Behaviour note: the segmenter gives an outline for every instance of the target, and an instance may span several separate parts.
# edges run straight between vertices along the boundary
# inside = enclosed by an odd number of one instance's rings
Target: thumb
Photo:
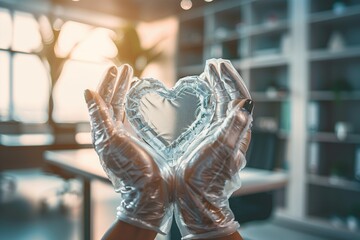
[[[84,93],[85,100],[87,104],[90,120],[91,128],[92,128],[93,140],[96,140],[99,136],[100,135],[106,134],[108,136],[112,134],[114,127],[114,123],[109,111],[108,107],[104,101],[97,93],[90,90],[86,89]]]
[[[241,143],[243,139],[247,134],[250,128],[252,121],[252,117],[253,101],[250,99],[244,99],[235,105],[235,106],[229,113],[220,127],[216,134],[219,141],[223,142],[227,147],[236,151],[241,147]]]

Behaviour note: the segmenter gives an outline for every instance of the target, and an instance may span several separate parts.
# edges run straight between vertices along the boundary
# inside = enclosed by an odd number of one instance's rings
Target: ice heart
[[[207,83],[201,79],[195,76],[181,78],[172,89],[167,89],[160,81],[149,78],[143,79],[136,81],[127,94],[125,104],[126,114],[130,123],[140,137],[159,153],[169,162],[171,163],[181,156],[188,145],[204,130],[208,127],[214,114],[215,104],[215,99]]]

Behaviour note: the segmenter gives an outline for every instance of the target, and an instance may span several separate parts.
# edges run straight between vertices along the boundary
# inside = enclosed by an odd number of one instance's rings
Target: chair
[[[4,173],[0,172],[0,204],[5,203],[12,201],[15,195],[17,187],[17,182],[14,176]]]
[[[229,204],[234,214],[236,220],[241,224],[247,223],[252,221],[263,220],[267,219],[271,216],[274,202],[273,197],[273,191],[265,192],[241,196],[231,197],[229,200]],[[247,167],[269,170],[273,170],[275,166],[275,161],[277,153],[278,138],[275,132],[253,131],[252,134],[252,139],[247,154]]]
[[[58,211],[65,214],[70,213],[72,208],[77,207],[82,199],[82,194],[81,185],[75,175],[67,173],[58,167],[54,166],[50,166],[46,165],[43,168],[44,173],[53,176],[57,176],[62,182],[61,186],[55,188],[49,189],[45,192],[40,200],[40,210],[42,214],[45,214],[54,211]]]

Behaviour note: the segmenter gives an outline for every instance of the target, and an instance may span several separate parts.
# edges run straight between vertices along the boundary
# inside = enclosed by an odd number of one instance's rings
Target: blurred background
[[[134,68],[136,76],[157,78],[170,88],[180,77],[203,73],[206,59],[215,58],[230,59],[245,81],[255,102],[253,130],[254,136],[248,158],[250,167],[274,173],[282,173],[285,177],[277,189],[232,199],[231,206],[243,213],[238,216],[242,226],[240,230],[245,239],[360,239],[360,5],[360,0],[101,0],[0,0],[0,239],[99,239],[114,220],[119,197],[108,182],[96,178],[89,184],[85,180],[89,165],[85,163],[80,175],[48,162],[49,151],[68,150],[88,150],[91,146],[87,109],[83,97],[84,88],[95,89],[104,72],[110,65],[128,63]],[[83,196],[91,189],[91,214],[82,212],[82,206],[90,203]],[[84,220],[93,223],[91,236],[83,233]]]

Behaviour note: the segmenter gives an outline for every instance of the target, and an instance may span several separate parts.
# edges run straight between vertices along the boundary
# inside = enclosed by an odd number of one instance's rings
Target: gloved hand
[[[128,223],[139,227],[156,231],[164,234],[168,231],[171,224],[172,216],[172,207],[169,197],[170,195],[169,190],[172,183],[171,171],[165,160],[163,159],[144,143],[133,137],[126,131],[123,124],[124,116],[124,100],[133,72],[132,68],[128,65],[124,65],[119,68],[119,73],[116,67],[109,68],[104,78],[99,87],[97,92],[86,90],[85,96],[90,116],[91,130],[94,148],[99,156],[102,167],[107,174],[117,192],[121,193],[121,201],[117,211],[117,218]]]
[[[220,59],[218,60],[209,60],[206,65],[205,72],[200,76],[207,80],[217,99],[217,108],[214,119],[208,131],[200,136],[192,144],[180,160],[175,171],[175,195],[176,209],[175,214],[177,223],[184,239],[204,239],[227,236],[237,231],[239,225],[235,220],[228,203],[228,199],[233,191],[240,187],[239,171],[246,165],[245,155],[250,141],[253,103],[242,79],[229,62]],[[228,187],[229,181],[233,182],[233,188]]]

